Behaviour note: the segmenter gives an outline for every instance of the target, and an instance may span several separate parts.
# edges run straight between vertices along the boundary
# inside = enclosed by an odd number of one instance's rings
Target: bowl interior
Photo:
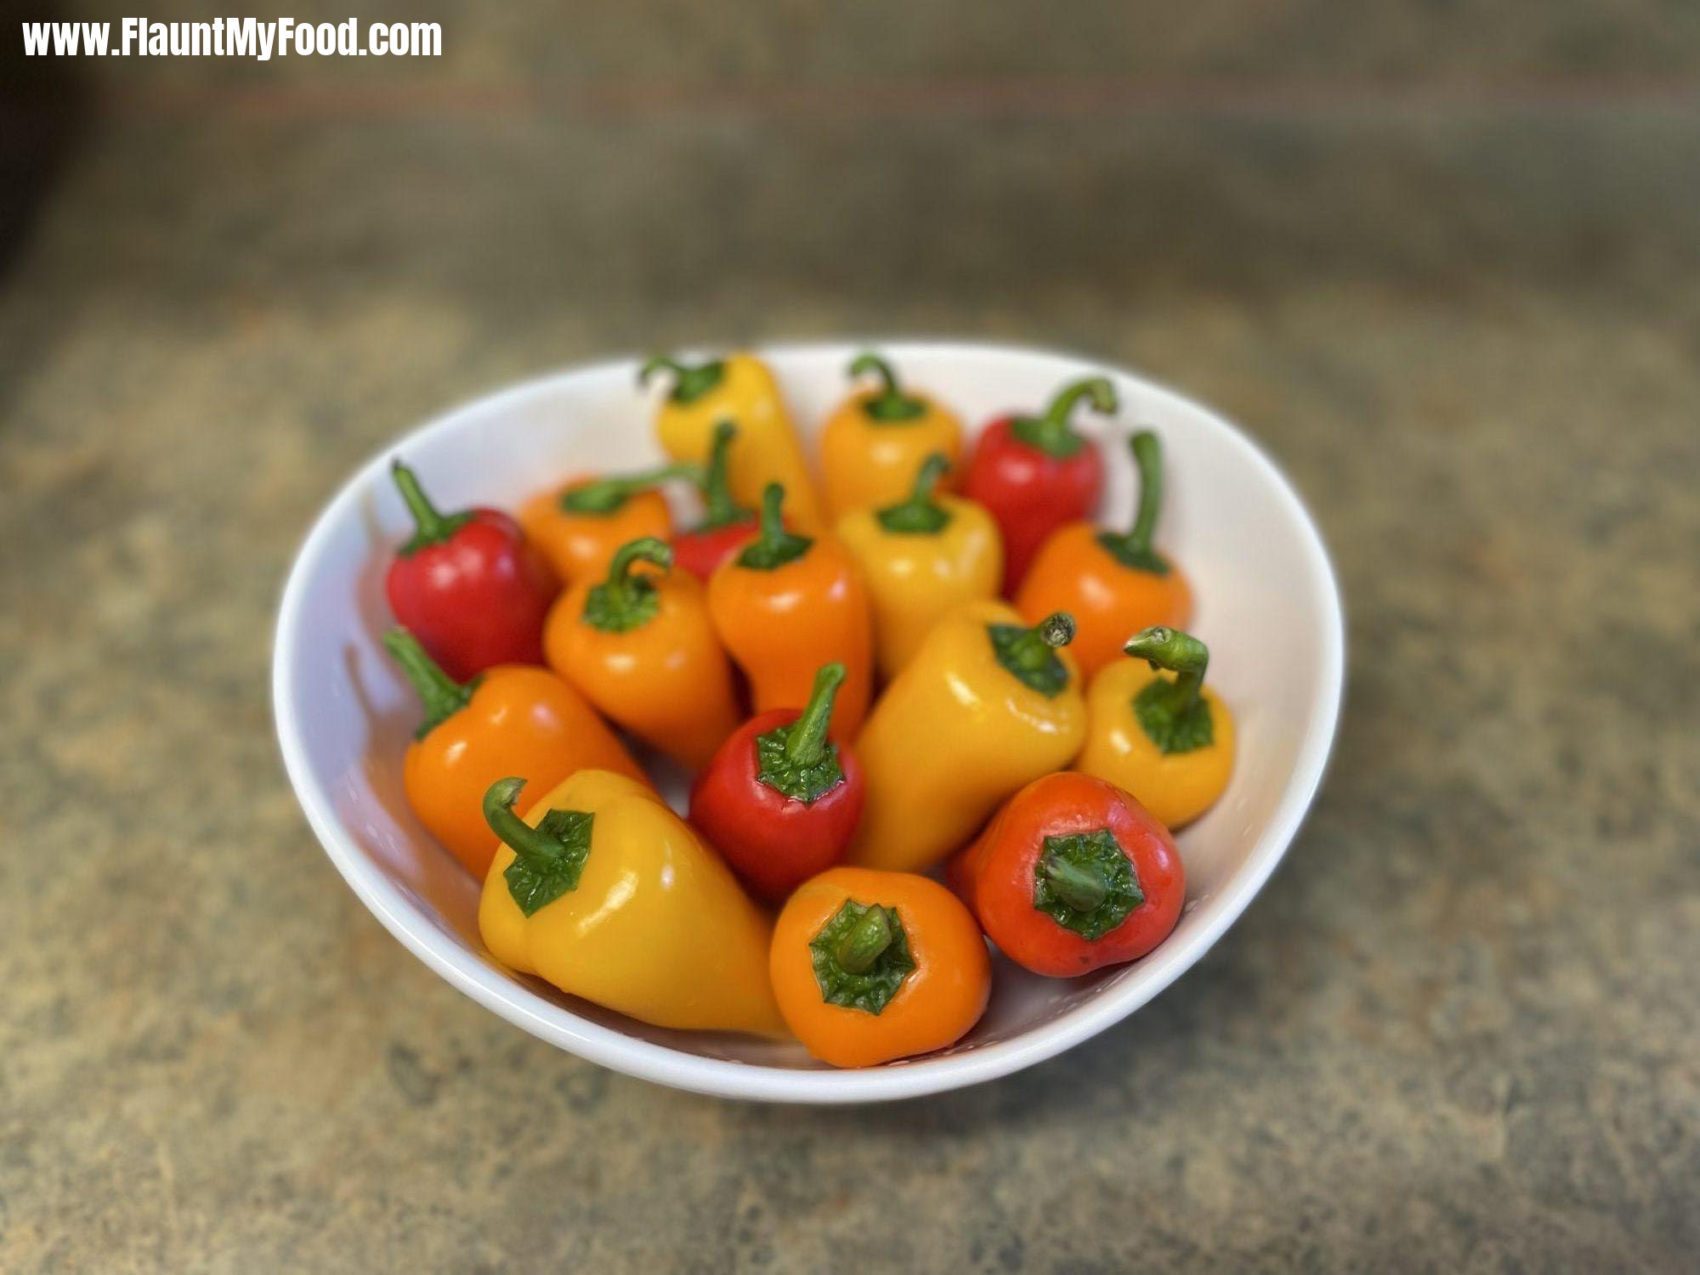
[[[1165,444],[1167,491],[1158,538],[1195,582],[1195,629],[1212,647],[1211,682],[1237,713],[1240,752],[1231,786],[1213,810],[1177,838],[1189,873],[1188,905],[1174,936],[1144,961],[1077,981],[1040,980],[1000,960],[990,1009],[974,1033],[949,1052],[893,1067],[850,1073],[818,1068],[798,1046],[651,1028],[506,972],[485,954],[476,927],[477,885],[423,832],[402,798],[401,757],[418,719],[418,705],[378,644],[390,620],[382,585],[390,548],[406,536],[407,517],[386,476],[391,455],[405,456],[443,508],[486,503],[512,509],[527,494],[577,472],[636,468],[661,459],[649,426],[652,404],[635,387],[633,362],[609,363],[533,381],[453,411],[376,457],[334,498],[309,537],[291,574],[279,623],[274,692],[286,765],[310,821],[339,870],[390,931],[453,984],[527,1030],[601,1063],[671,1084],[737,1096],[833,1101],[900,1096],[985,1079],[1048,1056],[1132,1011],[1196,960],[1247,903],[1283,853],[1319,781],[1336,721],[1342,675],[1341,615],[1332,575],[1316,532],[1284,478],[1241,434],[1201,407],[1132,375],[1061,355],[980,345],[886,343],[907,384],[933,392],[959,409],[971,430],[995,414],[1039,407],[1068,379],[1107,372],[1117,383],[1122,409],[1112,421],[1080,412],[1081,430],[1108,438],[1109,481],[1100,515],[1113,524],[1132,517],[1133,469],[1122,440],[1135,425],[1155,428]],[[801,429],[811,435],[847,390],[843,370],[858,346],[827,344],[767,350]],[[673,774],[668,789],[677,806],[684,787]]]

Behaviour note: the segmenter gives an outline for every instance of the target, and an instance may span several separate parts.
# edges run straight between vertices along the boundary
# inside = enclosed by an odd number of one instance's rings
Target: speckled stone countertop
[[[1293,31],[1264,31],[1269,80],[1207,56],[1222,34],[1202,20],[1151,35],[1084,4],[1089,38],[1028,40],[1005,9],[955,46],[932,18],[885,63],[874,26],[836,43],[811,33],[819,6],[791,6],[778,51],[721,32],[688,69],[651,50],[635,82],[593,79],[554,42],[444,19],[455,57],[362,80],[345,70],[143,70],[110,81],[0,287],[0,1270],[685,1270],[1692,1269],[1700,1224],[1700,192],[1700,94],[1690,9],[1666,5],[1669,38],[1627,38],[1661,6],[1620,0],[1616,44],[1550,16],[1445,41],[1431,81],[1403,78],[1399,39],[1329,46],[1377,74],[1315,87]],[[884,1108],[825,1111],[740,1106],[645,1086],[555,1052],[460,997],[392,942],[337,878],[300,817],[277,760],[268,701],[269,632],[284,570],[313,513],[355,463],[426,414],[512,378],[588,356],[684,341],[934,331],[997,336],[1093,351],[1182,386],[1246,423],[1290,471],[1328,536],[1349,606],[1351,686],[1331,776],[1288,861],[1250,911],[1193,973],[1121,1026],[1050,1064],[976,1090]],[[1119,79],[1115,55],[1157,39],[1198,81]],[[875,62],[906,90],[869,93],[853,73]],[[586,59],[618,42],[586,16]]]

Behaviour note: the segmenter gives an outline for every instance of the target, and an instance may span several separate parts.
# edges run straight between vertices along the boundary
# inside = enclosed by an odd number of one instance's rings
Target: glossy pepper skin
[[[492,784],[482,804],[493,836],[501,840],[485,880],[478,915],[481,936],[494,957],[516,971],[540,977],[563,991],[660,1027],[785,1034],[766,972],[771,923],[740,888],[723,862],[651,790],[621,775],[584,769],[532,803],[523,821],[512,809],[524,782],[514,777]]]
[[[838,537],[858,561],[872,605],[878,669],[888,681],[906,667],[937,620],[966,602],[995,599],[1002,580],[1002,547],[996,523],[984,508],[966,499],[936,493],[934,488],[949,462],[942,452],[923,460],[908,498],[880,509],[860,509],[846,515],[838,524]]]
[[[1028,785],[1006,803],[973,846],[953,860],[948,877],[993,942],[1009,958],[1030,971],[1050,977],[1071,977],[1145,956],[1173,932],[1185,900],[1185,868],[1167,830],[1135,800],[1114,785],[1088,775],[1067,772],[1049,774]]]
[[[731,735],[693,783],[688,816],[757,898],[772,904],[781,903],[797,885],[836,863],[842,856],[860,818],[865,792],[861,768],[850,748],[827,734],[833,701],[846,673],[842,664],[828,664],[818,672],[812,696],[803,710],[781,709],[756,716]]]
[[[1231,776],[1237,747],[1232,713],[1203,681],[1208,662],[1208,648],[1190,634],[1156,626],[1134,636],[1124,649],[1131,659],[1117,661],[1098,672],[1088,693],[1088,733],[1076,767],[1126,789],[1169,829],[1178,829],[1204,813],[1220,797]]]
[[[786,493],[775,483],[764,493],[759,536],[717,570],[708,587],[709,609],[721,641],[748,678],[756,712],[795,707],[808,700],[816,672],[825,663],[841,663],[847,671],[832,713],[832,730],[842,738],[853,739],[865,715],[871,692],[873,634],[867,593],[855,561],[841,543],[827,537],[816,539],[785,531],[781,511]]]
[[[669,508],[658,484],[674,478],[695,476],[689,466],[665,466],[629,475],[580,479],[530,498],[521,508],[520,520],[529,537],[544,552],[561,580],[568,586],[604,576],[617,549],[640,537],[668,538],[673,530]]]
[[[645,783],[644,774],[618,739],[576,691],[548,669],[519,665],[496,666],[465,685],[451,680],[406,630],[396,629],[385,635],[384,644],[419,694],[426,716],[404,759],[403,782],[407,800],[426,829],[476,877],[483,878],[497,844],[482,815],[482,798],[490,783],[507,775],[524,775],[542,787],[552,787],[583,767],[606,769]]]
[[[1058,526],[1087,517],[1098,502],[1103,482],[1103,464],[1098,444],[1074,431],[1068,422],[1071,411],[1083,398],[1102,415],[1116,412],[1118,404],[1112,383],[1100,377],[1069,384],[1058,394],[1042,416],[1008,416],[989,423],[979,437],[962,483],[963,494],[987,508],[1000,525],[1005,555],[1004,593],[1012,598],[1026,576],[1041,545]]]
[[[775,926],[770,959],[771,982],[786,1024],[814,1057],[840,1068],[868,1067],[945,1048],[960,1040],[983,1015],[990,992],[990,962],[980,930],[967,910],[947,889],[926,878],[906,873],[836,867],[801,885],[786,904]]]
[[[604,579],[575,584],[550,611],[544,644],[550,665],[614,722],[692,770],[702,767],[740,722],[730,668],[711,626],[700,583],[687,573],[671,571],[671,549],[659,539],[646,538],[631,542],[616,553]]]
[[[673,374],[673,385],[657,411],[656,432],[663,449],[676,460],[702,465],[708,461],[716,428],[721,421],[731,420],[739,430],[728,459],[731,495],[742,505],[755,508],[768,484],[779,482],[788,494],[790,516],[800,530],[814,535],[826,525],[800,440],[771,369],[753,354],[737,353],[696,365],[686,365],[668,357],[654,356],[639,371],[640,385],[662,370]]]
[[[542,621],[560,586],[549,566],[510,516],[487,507],[443,515],[429,501],[412,470],[396,459],[392,464],[392,477],[416,523],[416,533],[399,550],[386,575],[386,593],[392,612],[454,680],[463,680],[501,663],[542,663]]]
[[[755,513],[732,499],[728,483],[729,448],[738,431],[730,421],[723,421],[715,429],[709,459],[701,474],[700,487],[704,504],[704,517],[693,527],[675,534],[672,538],[675,564],[706,582],[720,565],[735,554],[757,534],[758,525]]]
[[[839,520],[854,510],[898,504],[908,496],[917,471],[929,455],[943,454],[949,471],[954,471],[960,459],[962,432],[961,419],[929,396],[901,387],[889,363],[872,353],[860,355],[849,367],[849,376],[878,375],[881,385],[853,393],[827,420],[820,437],[823,486],[832,515]]]
[[[884,691],[856,744],[868,782],[868,804],[847,861],[864,867],[923,872],[968,842],[1000,802],[1034,778],[1067,765],[1079,750],[1085,734],[1085,711],[1075,667],[1064,649],[1073,632],[1067,615],[1051,617],[1035,629],[1025,628],[1012,608],[997,602],[970,603],[938,622],[912,661]]]
[[[1123,645],[1137,631],[1155,625],[1182,627],[1189,621],[1192,604],[1191,589],[1182,571],[1153,547],[1153,536],[1162,498],[1162,464],[1159,440],[1149,431],[1140,431],[1129,440],[1140,473],[1140,493],[1136,521],[1126,533],[1103,530],[1088,522],[1073,522],[1057,530],[1044,544],[1016,598],[1017,609],[1030,620],[1061,608],[1075,616],[1079,632],[1072,649],[1085,679],[1120,658]]]

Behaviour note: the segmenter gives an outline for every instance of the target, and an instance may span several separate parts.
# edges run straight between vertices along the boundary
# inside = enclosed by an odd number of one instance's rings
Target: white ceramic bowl
[[[425,425],[365,465],[325,508],[301,549],[284,591],[274,653],[274,702],[283,756],[297,796],[329,857],[365,905],[417,957],[457,988],[526,1031],[596,1063],[656,1082],[725,1097],[841,1104],[918,1096],[999,1077],[1058,1054],[1134,1012],[1196,962],[1248,905],[1280,860],[1318,789],[1335,731],[1343,684],[1343,621],[1337,588],[1319,533],[1284,476],[1242,433],[1206,409],[1139,377],[1066,355],[982,344],[889,342],[766,348],[800,427],[811,433],[846,392],[845,367],[859,349],[876,348],[891,357],[906,383],[938,394],[974,427],[1001,412],[1036,409],[1068,380],[1102,372],[1115,380],[1122,406],[1113,422],[1079,411],[1081,429],[1108,438],[1109,481],[1100,515],[1114,524],[1130,518],[1134,476],[1123,438],[1134,425],[1155,428],[1165,444],[1167,492],[1158,538],[1193,580],[1198,608],[1192,628],[1211,646],[1210,681],[1237,713],[1240,752],[1231,785],[1215,809],[1179,836],[1190,894],[1176,932],[1140,962],[1073,981],[1042,980],[999,960],[989,1012],[968,1037],[945,1053],[874,1069],[838,1072],[813,1063],[797,1045],[651,1028],[507,972],[484,951],[475,925],[477,884],[421,829],[402,798],[401,759],[420,710],[378,643],[390,620],[381,584],[392,547],[406,537],[407,517],[386,472],[397,453],[415,467],[440,507],[515,506],[526,494],[575,472],[624,470],[660,460],[650,426],[653,404],[636,386],[634,361],[603,363],[534,380],[466,405]]]

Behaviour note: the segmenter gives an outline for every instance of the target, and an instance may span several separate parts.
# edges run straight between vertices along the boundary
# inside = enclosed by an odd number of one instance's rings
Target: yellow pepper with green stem
[[[968,842],[1002,801],[1034,779],[1068,765],[1084,741],[1086,717],[1077,668],[1064,649],[1075,630],[1070,616],[1059,613],[1028,629],[1013,608],[998,602],[969,602],[936,624],[913,659],[880,697],[855,746],[866,776],[868,794],[860,827],[847,861],[862,867],[922,872]]]
[[[752,354],[736,353],[691,366],[665,356],[651,357],[638,372],[643,385],[659,370],[673,373],[673,385],[656,412],[656,433],[661,446],[673,459],[705,466],[711,458],[717,426],[728,420],[737,430],[727,458],[728,482],[733,500],[746,508],[757,508],[769,483],[779,483],[785,488],[787,517],[798,530],[815,535],[826,528],[822,507],[796,430],[771,369]]]
[[[750,1032],[777,1037],[786,1033],[767,975],[772,923],[744,893],[723,861],[652,791],[627,777],[600,770],[581,770],[534,803],[523,820],[512,809],[525,781],[515,777],[493,783],[484,797],[485,818],[501,843],[485,879],[478,917],[483,941],[498,960],[518,972],[536,975],[563,991],[660,1027]]]

